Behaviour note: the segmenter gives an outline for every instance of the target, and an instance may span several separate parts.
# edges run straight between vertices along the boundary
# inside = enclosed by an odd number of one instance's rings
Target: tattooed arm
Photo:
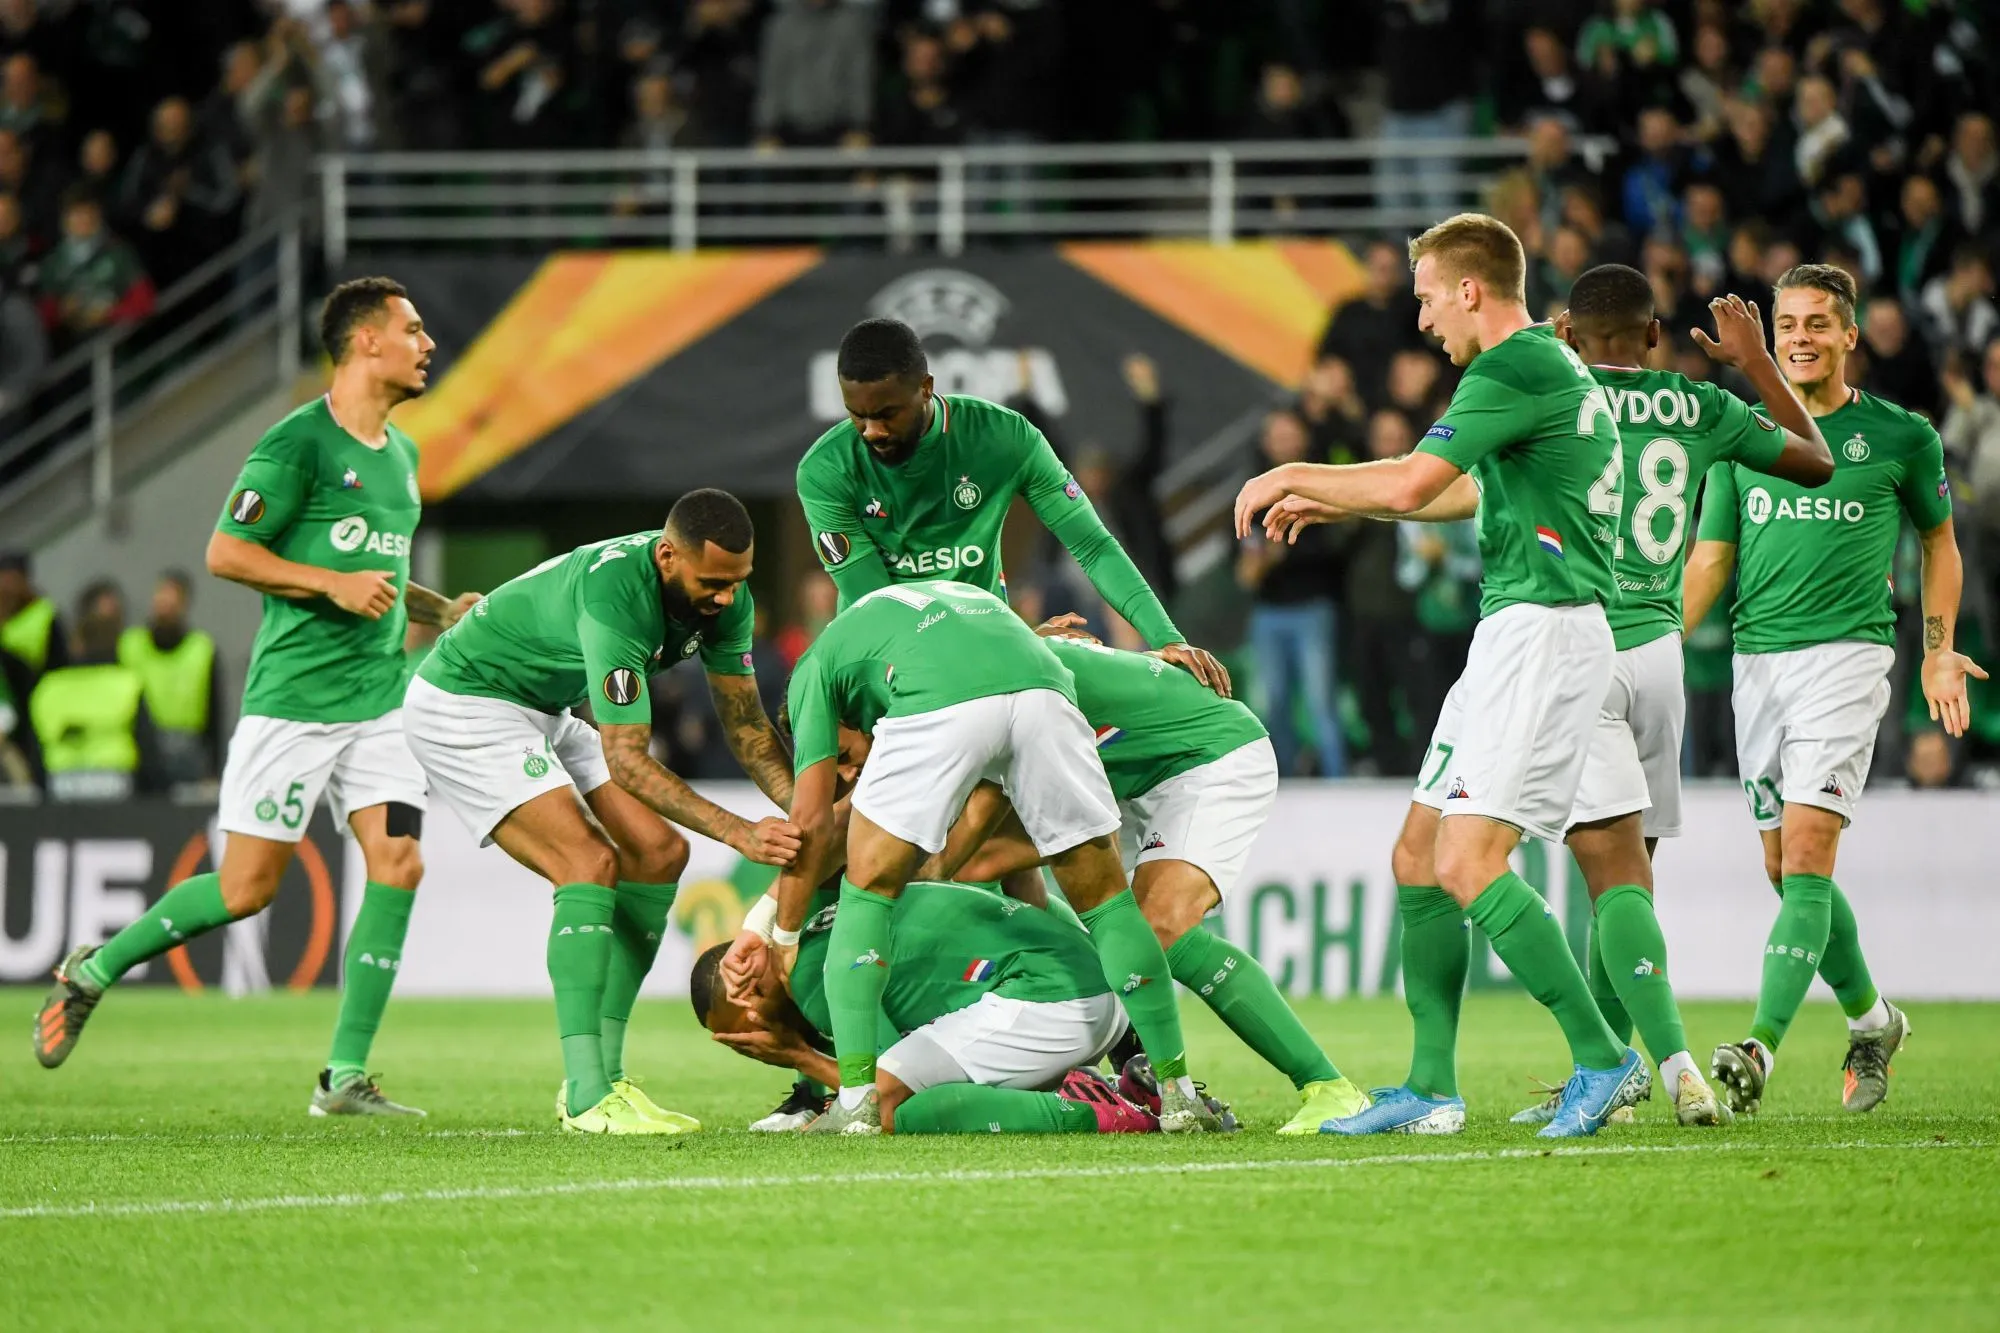
[[[599,727],[607,765],[613,781],[665,819],[730,846],[757,863],[782,866],[791,863],[801,844],[797,829],[786,819],[771,817],[752,823],[704,798],[682,779],[657,762],[650,753],[651,726],[643,724],[609,724]]]
[[[480,600],[481,594],[470,592],[462,594],[457,599],[448,599],[439,593],[412,582],[406,585],[403,598],[409,620],[414,623],[450,628]]]
[[[794,785],[791,756],[764,709],[754,676],[708,674],[711,696],[730,750],[746,773],[780,809],[789,810],[793,801]]]

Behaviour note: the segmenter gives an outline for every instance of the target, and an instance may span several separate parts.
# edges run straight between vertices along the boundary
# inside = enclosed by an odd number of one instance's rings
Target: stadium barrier
[[[1388,871],[1389,842],[1408,804],[1401,783],[1289,783],[1220,924],[1296,995],[1388,994],[1397,991],[1395,887]],[[1886,993],[1910,999],[2000,999],[2000,977],[1985,946],[2000,935],[2000,899],[1990,892],[1991,794],[1887,790],[1870,795],[1842,845],[1838,877],[1862,924],[1873,973]],[[173,881],[208,867],[212,810],[140,801],[123,807],[0,807],[0,983],[39,983],[70,946],[103,938],[142,912]],[[495,848],[478,849],[456,820],[439,809],[425,826],[426,877],[404,956],[399,995],[545,996],[546,888]],[[1763,943],[1776,908],[1740,792],[1726,784],[1698,784],[1686,794],[1687,836],[1662,845],[1658,893],[1675,988],[1687,997],[1749,998],[1757,987]],[[361,857],[320,812],[273,910],[154,963],[134,980],[243,991],[334,982],[347,923],[358,908],[364,878]],[[670,931],[646,990],[650,995],[681,995],[694,953],[736,932],[743,910],[773,875],[718,844],[691,836],[692,854]],[[1542,889],[1580,950],[1589,910],[1581,878],[1567,854],[1530,841],[1517,859],[1523,874]],[[704,795],[748,817],[771,812],[747,783],[702,784]],[[1469,983],[1477,990],[1514,985],[1481,939]]]

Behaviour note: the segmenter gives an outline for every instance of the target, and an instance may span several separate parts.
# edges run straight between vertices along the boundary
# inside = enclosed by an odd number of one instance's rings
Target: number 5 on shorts
[[[1429,779],[1422,788],[1427,791],[1433,789],[1442,778],[1448,765],[1455,746],[1438,741],[1432,748],[1433,752],[1437,757],[1436,767]]]
[[[301,798],[305,783],[301,782],[293,782],[288,789],[282,809],[282,824],[289,830],[296,830],[302,823],[305,813]]]

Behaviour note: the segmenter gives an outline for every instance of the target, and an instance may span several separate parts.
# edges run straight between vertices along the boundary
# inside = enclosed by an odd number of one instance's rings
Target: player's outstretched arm
[[[1285,464],[1254,477],[1239,491],[1234,512],[1238,538],[1249,536],[1258,516],[1287,496],[1298,496],[1327,508],[1367,517],[1409,517],[1437,501],[1466,472],[1435,454],[1416,452],[1398,458],[1351,464]]]
[[[749,777],[780,809],[789,809],[793,803],[794,789],[791,757],[766,712],[753,675],[721,675],[709,673],[706,680],[730,750]]]
[[[206,567],[214,576],[235,582],[265,594],[295,600],[325,597],[341,609],[373,621],[389,611],[398,599],[393,570],[340,572],[289,560],[254,542],[219,531],[212,534],[206,553]]]
[[[466,614],[481,599],[482,594],[475,592],[462,593],[458,598],[447,598],[442,594],[413,582],[406,586],[403,599],[408,617],[412,623],[437,626],[447,630]]]
[[[1784,451],[1763,472],[1814,489],[1832,479],[1834,465],[1830,450],[1818,425],[1787,380],[1771,354],[1757,305],[1732,294],[1711,300],[1709,307],[1718,328],[1714,339],[1698,328],[1689,331],[1711,360],[1737,368],[1745,374],[1775,424],[1785,431]]]
[[[650,753],[651,727],[645,724],[602,724],[600,734],[608,769],[614,782],[664,818],[730,846],[748,858],[762,864],[784,866],[791,864],[799,851],[799,832],[786,820],[773,817],[752,823],[708,800],[655,760]]]
[[[1127,552],[1105,526],[1088,497],[1063,468],[1048,443],[1036,433],[1020,492],[1047,528],[1075,558],[1100,595],[1155,648],[1186,642],[1161,602]]]
[[[1695,542],[1684,573],[1683,602],[1683,634],[1691,633],[1705,618],[1726,585],[1735,564],[1736,548],[1735,543],[1715,540],[1702,540]]]
[[[1966,676],[1987,679],[1987,672],[1967,656],[1954,650],[1955,624],[1962,592],[1963,568],[1951,518],[1941,523],[1919,534],[1922,556],[1922,609],[1924,620],[1924,655],[1920,680],[1932,720],[1939,722],[1952,737],[1962,736],[1970,724]]]

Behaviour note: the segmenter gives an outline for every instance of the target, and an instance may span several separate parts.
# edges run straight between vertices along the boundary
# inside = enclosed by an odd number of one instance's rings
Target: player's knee
[[[219,890],[225,908],[233,918],[239,919],[261,912],[274,900],[282,874],[282,866],[266,870],[262,868],[251,873],[223,873],[220,877]]]
[[[672,826],[661,821],[657,834],[649,831],[639,846],[620,844],[619,855],[621,877],[628,881],[646,884],[677,884],[686,868],[690,852],[686,838]]]
[[[620,868],[618,854],[609,843],[592,842],[565,851],[552,867],[551,879],[558,884],[592,884],[612,889],[618,881]]]
[[[1199,882],[1189,882],[1188,878],[1155,879],[1142,871],[1134,880],[1133,891],[1143,914],[1151,926],[1163,949],[1171,947],[1198,925],[1217,900],[1217,894],[1204,875],[1194,875]]]
[[[1783,875],[1783,862],[1782,853],[1778,848],[1766,847],[1764,857],[1764,866],[1767,877],[1774,890],[1780,886]]]
[[[420,845],[415,838],[408,837],[384,838],[364,850],[367,876],[371,882],[403,890],[415,890],[422,879],[424,868]]]
[[[1437,883],[1434,861],[1434,846],[1430,840],[1419,841],[1406,832],[1397,842],[1392,851],[1392,873],[1397,884],[1415,886]]]
[[[1480,848],[1451,844],[1439,846],[1434,855],[1436,883],[1463,905],[1467,904],[1500,874]]]

